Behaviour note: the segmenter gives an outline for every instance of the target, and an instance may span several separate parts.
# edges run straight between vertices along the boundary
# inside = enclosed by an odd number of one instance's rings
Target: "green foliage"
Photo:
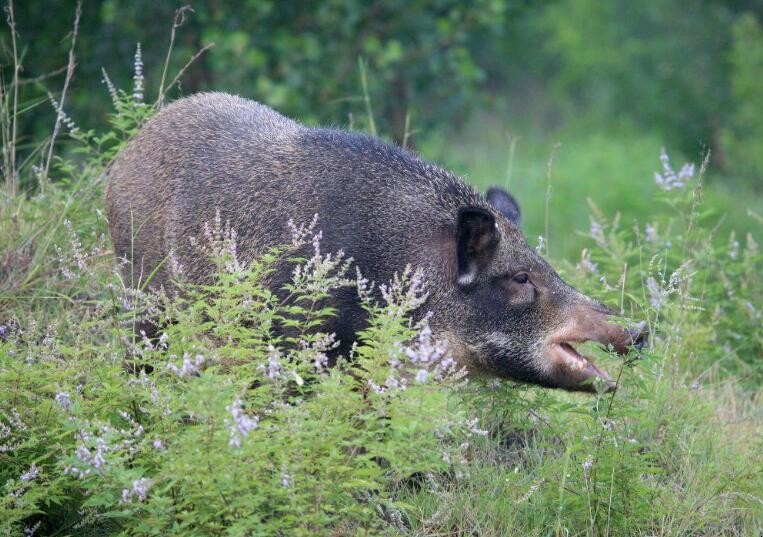
[[[347,278],[350,260],[321,252],[317,222],[292,227],[292,244],[272,250],[247,267],[237,260],[236,233],[218,218],[209,224],[198,253],[212,257],[219,271],[206,286],[185,283],[181,267],[171,260],[178,291],[170,295],[126,287],[99,236],[106,226],[101,213],[72,203],[83,191],[83,180],[96,184],[109,158],[150,114],[150,108],[117,91],[112,128],[107,134],[71,132],[87,157],[81,165],[61,160],[60,173],[73,175],[42,195],[22,202],[30,225],[55,246],[42,249],[32,240],[43,274],[3,300],[30,314],[3,319],[0,328],[0,379],[7,388],[0,400],[0,481],[4,484],[0,515],[4,534],[23,531],[132,534],[255,533],[263,535],[380,534],[404,523],[395,492],[410,475],[445,471],[443,455],[458,451],[459,438],[476,427],[461,410],[451,408],[444,386],[457,386],[460,376],[424,324],[411,325],[407,317],[425,298],[419,274],[407,271],[380,289],[384,304],[376,303],[363,276]],[[357,286],[369,313],[369,326],[352,356],[329,369],[327,354],[336,345],[333,335],[320,330],[334,312],[322,303],[337,288]],[[277,293],[265,286],[269,274],[283,264],[295,266],[291,283]],[[132,328],[146,317],[163,328],[157,340],[137,337]],[[40,298],[53,299],[52,317],[33,307]],[[37,217],[52,208],[63,218],[55,225]],[[4,291],[11,291],[17,281],[4,281]],[[17,217],[4,211],[3,223]],[[434,415],[422,415],[421,408],[433,409]],[[9,235],[7,246],[18,249]]]
[[[673,211],[667,204],[655,202],[660,198],[660,190],[651,177],[661,168],[656,157],[664,146],[673,157],[696,161],[677,152],[672,144],[664,145],[656,132],[646,132],[627,121],[604,131],[598,130],[590,119],[582,119],[555,130],[548,131],[533,124],[531,116],[512,122],[488,114],[479,114],[457,134],[435,134],[424,137],[420,148],[423,154],[460,174],[483,191],[492,186],[502,186],[513,193],[522,207],[522,227],[529,242],[536,246],[539,236],[543,235],[553,259],[578,259],[582,249],[587,247],[586,235],[577,230],[589,229],[590,208],[586,200],[593,200],[605,215],[620,215],[621,226],[643,225],[651,218],[669,216]],[[711,156],[703,192],[704,213],[708,221],[716,219],[715,243],[718,248],[725,247],[733,230],[742,242],[748,232],[758,241],[759,224],[754,215],[763,214],[763,201],[751,184],[730,181],[713,165]],[[549,162],[554,144],[560,144],[551,163],[551,190],[549,202],[549,227],[545,227]]]
[[[727,29],[734,16],[734,11],[722,3],[661,1],[653,2],[598,2],[590,0],[565,0],[550,5],[541,18],[548,37],[544,45],[557,61],[559,73],[553,82],[558,98],[576,110],[581,104],[594,107],[597,114],[631,118],[643,128],[652,129],[657,126],[665,139],[691,154],[698,154],[699,144],[712,145],[719,124],[724,124],[726,119],[717,115],[729,101],[729,88],[718,82],[728,78],[725,54],[732,39]]]
[[[363,295],[372,319],[354,358],[328,369],[326,353],[334,346],[334,335],[320,332],[320,321],[333,314],[318,303],[336,288],[356,284],[344,277],[348,262],[321,254],[311,227],[299,229],[291,247],[274,250],[245,269],[235,258],[235,236],[218,222],[209,229],[207,251],[219,262],[220,272],[210,285],[193,286],[180,282],[177,297],[120,288],[118,276],[108,274],[107,259],[81,255],[81,240],[75,235],[62,259],[61,272],[79,292],[99,273],[102,296],[63,310],[60,322],[37,333],[35,323],[21,319],[4,324],[0,358],[0,376],[7,387],[0,404],[3,418],[3,532],[12,532],[41,519],[45,532],[115,528],[126,534],[255,533],[261,535],[376,534],[401,516],[392,494],[400,482],[412,474],[444,471],[443,454],[459,449],[457,439],[472,427],[462,412],[449,410],[442,389],[459,377],[441,355],[426,354],[431,344],[426,327],[412,327],[405,319],[423,300],[419,277],[407,271],[383,290],[384,306]],[[286,298],[278,298],[262,285],[277,262],[298,263]],[[135,339],[131,328],[137,318],[158,309],[162,332],[157,341]],[[288,254],[307,241],[316,247],[312,258],[303,261]],[[271,332],[275,323],[296,329],[281,339]],[[408,372],[414,359],[427,378]],[[409,344],[409,338],[421,332],[419,344]],[[422,407],[434,414],[421,416]]]
[[[102,122],[110,106],[102,87],[102,67],[129,63],[137,41],[143,44],[146,71],[153,84],[145,87],[146,101],[153,101],[165,72],[178,72],[194,54],[214,44],[189,66],[169,92],[170,97],[206,90],[230,91],[264,102],[286,114],[310,123],[337,122],[368,129],[359,85],[358,59],[367,63],[369,92],[374,102],[379,130],[399,142],[421,132],[457,132],[471,113],[489,103],[514,122],[530,109],[546,129],[590,115],[592,130],[609,132],[625,119],[692,156],[711,147],[715,165],[751,185],[760,185],[760,168],[755,110],[759,110],[759,40],[760,12],[754,1],[736,3],[666,0],[647,2],[574,0],[519,2],[512,0],[481,0],[469,3],[434,0],[372,2],[337,0],[304,3],[269,0],[194,2],[175,19],[178,2],[95,0],[85,3],[77,47],[78,76],[74,79],[66,107],[74,115]],[[54,114],[43,104],[59,85],[69,43],[60,37],[69,33],[74,2],[51,3],[31,0],[17,6],[17,30],[25,51],[21,102],[33,103],[19,118],[24,155],[32,148],[26,144],[47,134]],[[132,73],[120,68],[111,73],[118,86],[126,86]],[[3,63],[3,79],[12,80],[11,60]],[[167,59],[166,46],[172,32],[175,53]],[[3,50],[10,50],[7,36],[2,34]],[[59,73],[32,83],[29,79]]]
[[[0,511],[5,533],[36,527],[40,533],[203,534],[429,534],[477,532],[484,535],[638,535],[648,531],[700,534],[754,534],[760,515],[760,424],[752,414],[760,398],[743,389],[760,385],[761,254],[751,235],[743,244],[713,245],[711,221],[702,213],[700,180],[662,163],[665,210],[640,227],[625,226],[594,208],[589,251],[578,266],[563,270],[578,286],[650,324],[655,343],[637,359],[622,360],[596,348],[589,351],[618,376],[619,391],[590,397],[518,386],[506,381],[463,381],[424,325],[411,325],[407,318],[422,301],[422,281],[411,271],[382,288],[383,303],[373,301],[362,275],[349,279],[347,260],[321,252],[315,222],[292,227],[293,244],[274,249],[247,267],[236,259],[235,234],[220,219],[210,223],[199,249],[216,261],[217,277],[201,287],[183,282],[182,267],[174,268],[181,294],[157,294],[126,289],[98,238],[106,223],[91,205],[71,205],[83,184],[67,180],[48,191],[47,197],[20,201],[27,227],[43,226],[55,246],[40,254],[36,283],[9,300],[14,315],[3,323],[0,351],[0,380],[6,388],[0,400],[0,482],[4,483]],[[370,320],[351,356],[328,369],[324,356],[334,340],[320,328],[334,312],[321,306],[328,293],[350,285],[364,298]],[[266,288],[268,274],[283,262],[299,267],[283,294]],[[135,338],[131,327],[148,312],[160,316],[160,336],[154,340]],[[97,150],[81,168],[64,166],[87,184],[100,175]],[[128,127],[100,138],[121,140],[137,124],[117,113],[114,124]],[[34,218],[44,212],[64,213],[67,223],[55,225]]]
[[[763,257],[751,234],[745,245],[737,243],[733,234],[729,244],[714,246],[712,219],[702,209],[702,172],[690,178],[689,167],[675,173],[664,155],[661,173],[663,190],[658,199],[669,210],[651,215],[645,224],[624,227],[619,216],[608,218],[594,205],[588,246],[578,264],[566,264],[562,271],[567,278],[606,303],[615,304],[629,317],[647,320],[652,334],[652,347],[637,357],[615,362],[599,349],[587,350],[618,377],[618,392],[599,395],[593,400],[494,383],[488,387],[471,384],[461,404],[474,409],[491,436],[473,445],[470,460],[458,480],[435,478],[428,492],[415,495],[423,535],[456,529],[488,535],[634,535],[675,532],[702,535],[754,535],[759,529],[760,497],[763,475],[760,471],[760,422],[749,413],[760,406],[762,312],[763,297],[759,274]],[[748,400],[745,419],[727,407],[729,392],[746,385],[737,401]],[[737,521],[724,501],[742,500],[749,512]],[[736,428],[731,421],[752,419],[758,424]]]
[[[763,107],[763,93],[760,89],[760,81],[763,76],[763,29],[759,20],[753,14],[745,14],[735,22],[732,30],[733,44],[730,52],[731,70],[732,110],[728,130],[723,133],[729,168],[740,176],[748,180],[754,177],[760,177],[763,172],[763,156],[759,148],[763,145],[763,125],[761,125],[759,112]]]
[[[357,66],[358,58],[365,58],[371,71],[370,86],[382,128],[398,140],[403,140],[407,112],[415,110],[417,125],[425,127],[464,111],[487,76],[474,59],[476,42],[499,29],[506,7],[503,1],[479,0],[468,5],[452,0],[434,0],[377,2],[334,0],[320,2],[234,1],[188,3],[192,9],[183,17],[170,67],[174,73],[205,44],[214,43],[214,47],[190,67],[182,85],[182,93],[213,89],[241,93],[308,122],[344,120],[354,111],[362,123]],[[166,45],[177,3],[140,0],[127,4],[109,0],[101,0],[85,5],[80,42],[82,55],[80,92],[75,95],[75,111],[94,115],[107,109],[107,102],[100,91],[101,67],[121,57],[123,65],[132,54],[136,41],[142,42],[148,79],[158,82],[164,65]],[[52,7],[43,2],[31,2],[17,8],[21,37],[42,33],[42,39],[30,43],[29,55],[37,69],[53,71],[62,62],[50,55],[50,50],[61,50],[60,37],[69,31],[71,5],[58,5],[53,24],[44,24]],[[128,72],[114,73],[117,86],[127,84]],[[24,101],[39,93],[39,88],[24,88]],[[146,95],[152,97],[159,87],[149,85]]]
[[[656,139],[632,135],[627,151],[601,136],[587,137],[553,165],[553,177],[573,176],[577,181],[553,182],[552,199],[569,206],[581,188],[606,204],[590,206],[590,229],[576,241],[568,239],[580,206],[550,214],[550,252],[556,257],[586,247],[578,263],[562,262],[564,276],[586,292],[649,324],[653,336],[651,348],[622,359],[596,347],[584,350],[618,378],[618,391],[588,396],[517,385],[508,381],[464,379],[424,322],[412,323],[409,316],[422,303],[425,287],[416,270],[408,270],[371,295],[370,286],[343,256],[320,251],[319,222],[292,223],[292,244],[273,249],[247,266],[238,261],[235,232],[217,218],[196,246],[216,263],[216,277],[201,286],[183,280],[183,268],[169,258],[180,293],[138,291],[123,282],[105,238],[106,222],[100,210],[103,170],[155,109],[133,96],[113,89],[113,112],[107,132],[71,130],[64,137],[71,151],[54,162],[60,180],[34,197],[6,194],[0,200],[0,500],[0,531],[5,534],[140,535],[192,534],[271,535],[758,535],[763,528],[761,402],[763,259],[756,241],[763,220],[751,211],[746,232],[719,236],[714,192],[702,189],[703,171],[674,170],[666,155],[652,166],[632,157],[660,148]],[[369,320],[351,354],[328,368],[327,351],[336,343],[324,327],[334,314],[324,299],[338,289],[359,293]],[[504,138],[497,137],[498,149],[467,145],[468,135],[445,154],[485,183],[506,173]],[[511,180],[529,199],[546,190],[546,148],[522,168],[543,179],[537,185]],[[284,266],[294,267],[292,282],[282,290],[267,287],[269,273]],[[139,337],[131,328],[148,316],[161,327],[155,339]],[[613,209],[633,200],[637,211],[624,217]],[[543,219],[533,211],[525,213],[534,235]],[[623,169],[632,184],[614,187]],[[38,180],[28,165],[22,185]],[[659,169],[657,185],[645,180]]]

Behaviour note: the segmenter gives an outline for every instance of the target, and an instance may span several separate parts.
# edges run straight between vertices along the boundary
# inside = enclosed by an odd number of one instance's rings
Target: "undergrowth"
[[[0,208],[0,524],[2,534],[45,535],[207,535],[759,535],[763,518],[763,446],[761,420],[763,257],[753,235],[718,237],[702,202],[702,171],[687,165],[677,172],[663,153],[654,190],[669,210],[631,225],[591,207],[590,246],[576,263],[563,264],[562,273],[580,288],[650,326],[652,344],[637,357],[617,358],[599,349],[588,349],[618,377],[618,391],[589,396],[524,386],[507,381],[466,379],[425,323],[409,320],[426,296],[426,284],[414,268],[374,287],[340,254],[320,251],[320,221],[291,223],[293,243],[275,248],[249,266],[238,262],[235,232],[219,219],[209,224],[199,252],[214,259],[219,271],[207,285],[193,285],[183,280],[183,267],[173,267],[179,292],[132,290],[110,248],[100,200],[106,166],[158,106],[144,103],[142,77],[131,94],[116,89],[104,76],[115,107],[106,132],[86,131],[62,119],[72,149],[53,160],[50,181],[33,162],[14,170],[16,184],[29,185],[24,193],[3,192]],[[365,305],[370,321],[349,355],[330,366],[327,354],[338,342],[320,328],[335,312],[323,305],[329,293],[353,287]],[[269,289],[266,277],[279,262],[293,265],[293,280],[285,290]],[[146,317],[159,321],[157,338],[143,337],[132,328]],[[11,93],[4,91],[4,113],[11,113]]]

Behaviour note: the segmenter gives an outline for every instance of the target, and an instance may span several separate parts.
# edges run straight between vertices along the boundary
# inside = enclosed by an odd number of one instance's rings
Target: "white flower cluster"
[[[180,367],[176,366],[173,362],[169,362],[166,366],[167,369],[176,375],[181,378],[189,378],[196,375],[200,372],[201,368],[205,362],[205,356],[198,354],[192,359],[188,353],[184,353],[182,359],[182,363]]]
[[[262,364],[258,366],[258,370],[263,373],[268,379],[274,380],[280,377],[283,369],[280,359],[281,359],[281,352],[271,344],[268,348],[267,365]]]
[[[126,504],[131,503],[136,500],[142,502],[146,500],[149,491],[152,485],[152,481],[146,478],[140,478],[133,481],[130,489],[123,489],[120,504]]]
[[[603,225],[599,222],[592,216],[590,216],[590,227],[589,234],[595,241],[598,246],[603,247],[607,246],[607,241],[604,233],[604,229]]]
[[[654,175],[656,184],[664,191],[668,191],[685,187],[689,180],[694,177],[695,168],[693,163],[685,163],[677,174],[671,166],[669,158],[664,148],[662,148],[660,158],[663,169],[662,173],[656,172]]]
[[[330,253],[322,254],[320,243],[322,239],[322,231],[314,232],[310,230],[311,235],[310,240],[314,254],[304,263],[297,265],[292,272],[292,284],[296,293],[304,295],[317,294],[325,294],[332,290],[355,285],[355,280],[349,280],[346,276],[352,262],[352,258],[345,258],[344,251],[340,249],[334,254]],[[290,221],[288,225],[298,231],[302,228],[294,228],[294,224]],[[297,241],[293,232],[293,244]],[[307,240],[304,236],[301,240]]]
[[[587,249],[583,249],[581,253],[581,257],[580,261],[577,265],[578,270],[588,273],[594,274],[598,274],[598,264],[592,261],[590,255],[590,251]]]
[[[117,89],[106,72],[105,68],[102,67],[101,69],[103,77],[102,81],[106,86],[113,105],[116,109],[119,101]]]
[[[49,98],[56,112],[57,116],[57,120],[61,123],[63,123],[70,132],[70,133],[75,134],[78,132],[78,128],[70,116],[65,113],[61,104],[49,93]]]
[[[135,386],[139,386],[149,391],[149,397],[152,404],[156,406],[161,406],[163,415],[168,416],[172,414],[172,410],[169,404],[171,400],[171,396],[161,394],[154,380],[153,380],[143,371],[136,377],[128,380],[128,385]]]
[[[535,249],[535,250],[538,255],[542,255],[544,251],[546,248],[546,243],[545,238],[541,235],[539,235],[538,238],[537,245]]]
[[[9,490],[8,495],[10,498],[17,499],[24,495],[28,488],[30,483],[38,478],[40,474],[40,470],[34,463],[30,468],[19,477],[17,485],[11,480],[6,482],[5,487]]]
[[[0,410],[0,453],[7,453],[13,451],[22,444],[25,432],[30,428],[24,423],[18,410],[15,407],[10,409],[10,414]],[[20,439],[16,441],[14,437]]]
[[[236,399],[227,409],[231,415],[231,419],[226,418],[225,422],[230,432],[229,446],[237,448],[241,447],[242,440],[252,431],[259,427],[259,416],[248,417],[243,410],[243,403],[240,399]]]
[[[79,479],[83,479],[92,474],[102,470],[108,465],[108,455],[123,451],[128,455],[134,454],[138,449],[137,444],[144,434],[144,429],[125,411],[119,413],[122,418],[129,423],[131,428],[116,428],[104,423],[97,427],[98,432],[94,434],[89,431],[95,427],[87,421],[78,431],[79,442],[74,454],[77,460],[75,464],[67,465],[64,470],[64,474],[69,474]]]
[[[35,480],[40,474],[40,469],[34,464],[32,464],[28,471],[22,474],[19,479],[23,482],[29,482]]]
[[[291,218],[287,223],[290,232],[292,243],[292,247],[297,248],[309,242],[314,235],[314,231],[318,220],[318,214],[315,213],[310,224],[297,226]]]
[[[308,356],[312,356],[312,362],[315,369],[318,372],[324,371],[328,364],[328,352],[337,348],[340,343],[333,332],[329,334],[319,334],[316,340],[309,342],[302,339],[299,343]]]
[[[144,99],[144,84],[143,65],[141,45],[138,41],[134,59],[134,76],[133,78],[134,82],[133,97],[136,102],[142,103]]]
[[[414,366],[418,368],[416,374],[415,379],[417,383],[421,383],[426,382],[431,374],[436,381],[441,381],[450,373],[454,371],[456,367],[456,361],[447,353],[447,348],[444,342],[433,339],[431,329],[427,323],[419,333],[417,344],[405,347],[404,352],[406,356]]]
[[[56,392],[55,399],[56,403],[67,413],[71,412],[73,405],[71,401],[69,393],[64,391]]]
[[[423,271],[420,269],[413,270],[411,266],[407,264],[401,276],[395,273],[391,284],[379,284],[379,290],[389,312],[394,316],[403,316],[415,310],[424,304],[428,296]]]
[[[88,259],[101,253],[98,248],[89,254],[85,251],[77,234],[74,230],[70,220],[64,219],[63,224],[70,237],[70,249],[67,256],[59,245],[55,245],[55,250],[58,256],[61,273],[65,279],[72,280],[77,276],[92,275],[91,271],[88,265]]]
[[[457,373],[457,364],[448,352],[445,342],[434,339],[429,325],[425,323],[419,332],[416,342],[412,345],[399,347],[400,357],[404,357],[408,360],[401,360],[396,356],[389,358],[390,374],[382,385],[377,384],[371,380],[367,382],[370,389],[375,392],[380,394],[397,389],[407,389],[408,381],[402,373],[411,368],[415,369],[414,380],[417,384],[422,384],[432,380],[436,382],[442,382]]]
[[[227,272],[233,274],[239,274],[243,272],[245,267],[241,263],[238,258],[237,232],[231,228],[229,220],[223,226],[221,215],[219,209],[216,209],[215,216],[211,227],[208,222],[204,222],[203,232],[206,243],[204,253],[211,254],[213,257],[222,262],[222,268]],[[195,246],[196,242],[192,237],[191,241]],[[182,266],[180,270],[182,273]]]
[[[683,264],[674,271],[667,282],[663,281],[660,283],[653,276],[648,277],[645,283],[649,297],[650,305],[655,308],[660,308],[667,300],[670,295],[679,292],[681,283],[684,279],[684,274],[688,268],[686,264]]]

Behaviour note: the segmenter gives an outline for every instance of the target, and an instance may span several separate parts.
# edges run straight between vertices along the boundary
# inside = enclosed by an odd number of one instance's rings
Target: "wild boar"
[[[420,311],[431,312],[430,325],[435,335],[448,341],[453,356],[470,371],[571,390],[593,390],[591,380],[598,377],[611,386],[612,378],[575,350],[572,344],[592,340],[624,353],[647,338],[642,328],[626,329],[612,320],[613,312],[564,283],[554,269],[528,245],[518,226],[519,207],[509,193],[493,188],[486,197],[449,171],[429,163],[413,153],[364,134],[331,129],[306,127],[259,103],[223,93],[202,93],[178,100],[157,113],[123,151],[110,169],[105,201],[116,256],[127,258],[126,280],[136,285],[151,276],[149,286],[171,286],[168,257],[172,251],[191,281],[204,281],[214,269],[190,244],[189,238],[201,236],[203,223],[213,221],[217,210],[237,233],[240,260],[249,262],[272,246],[289,242],[288,221],[309,222],[318,214],[324,252],[343,250],[370,281],[386,282],[409,265],[422,270],[430,293]],[[329,329],[335,332],[346,350],[365,321],[356,293],[339,292],[334,300],[338,313]],[[272,278],[273,288],[280,288],[292,276],[286,269]]]

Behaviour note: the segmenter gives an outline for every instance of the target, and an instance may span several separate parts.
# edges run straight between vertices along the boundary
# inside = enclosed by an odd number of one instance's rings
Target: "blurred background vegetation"
[[[665,147],[679,167],[684,160],[699,162],[708,149],[711,153],[708,195],[723,229],[751,230],[750,218],[763,210],[763,0],[653,0],[648,2],[580,0],[477,0],[467,3],[450,0],[329,0],[310,2],[266,0],[192,0],[181,18],[169,71],[176,73],[200,48],[215,43],[187,69],[171,98],[203,90],[228,91],[261,101],[308,124],[331,124],[358,129],[369,128],[358,65],[364,62],[371,104],[380,134],[399,143],[406,139],[427,158],[450,167],[481,187],[502,183],[516,193],[525,208],[527,236],[548,233],[551,254],[573,255],[581,245],[569,230],[588,228],[588,197],[610,215],[620,210],[628,224],[654,205],[653,172],[660,170],[659,149]],[[147,102],[156,99],[176,11],[185,3],[149,0],[86,0],[75,50],[77,68],[64,109],[83,128],[98,128],[112,108],[100,69],[104,68],[117,86],[131,92],[135,44],[142,43]],[[55,117],[47,92],[57,97],[63,84],[76,2],[28,0],[16,3],[16,21],[23,67],[21,93],[21,151],[31,152],[34,141],[50,133]],[[5,26],[0,37],[5,82],[13,76],[10,32]],[[551,175],[550,229],[543,227],[549,158],[556,143],[560,143]]]

